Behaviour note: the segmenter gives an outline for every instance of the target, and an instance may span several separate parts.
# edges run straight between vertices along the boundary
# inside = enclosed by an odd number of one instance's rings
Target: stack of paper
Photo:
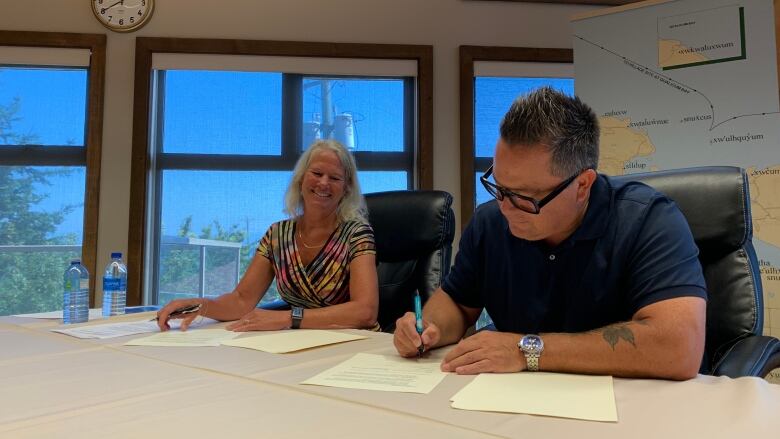
[[[159,332],[159,328],[156,321],[139,320],[141,321],[136,321],[79,326],[72,328],[52,329],[51,331],[61,333],[78,338],[90,338],[103,339],[127,336],[142,333],[148,333]],[[195,320],[189,328],[197,328],[217,322],[207,318],[204,318]],[[168,322],[172,330],[179,327],[181,322],[175,319]]]
[[[530,414],[600,421],[618,422],[613,389],[612,376],[593,376],[535,372],[522,372],[509,374],[481,374],[451,398],[453,408],[471,410]]]
[[[421,360],[404,358],[394,355],[390,356],[360,353],[338,365],[302,382],[304,384],[357,389],[417,393],[429,393],[447,375],[439,369],[441,363],[437,360]]]
[[[223,345],[253,349],[271,353],[287,353],[322,346],[346,342],[355,340],[366,339],[366,336],[323,330],[293,330],[289,331],[279,332],[226,341],[222,343]]]
[[[20,314],[13,315],[13,317],[35,318],[38,319],[63,319],[63,313],[62,309],[57,311],[45,312],[38,313]],[[91,320],[102,319],[103,317],[101,308],[97,308],[93,309],[89,309],[88,315],[88,319]]]
[[[152,346],[175,347],[213,347],[218,346],[223,342],[239,335],[239,333],[222,329],[195,329],[197,330],[179,331],[170,331],[162,332],[149,336],[128,341],[124,345],[131,346]]]

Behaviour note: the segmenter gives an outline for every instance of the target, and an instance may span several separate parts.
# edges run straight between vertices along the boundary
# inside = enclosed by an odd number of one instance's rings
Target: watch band
[[[530,371],[534,372],[539,370],[539,354],[530,354],[526,353],[525,355],[526,359],[527,370]]]
[[[291,316],[292,320],[291,325],[291,329],[299,329],[303,318],[303,308],[299,307],[291,307]]]

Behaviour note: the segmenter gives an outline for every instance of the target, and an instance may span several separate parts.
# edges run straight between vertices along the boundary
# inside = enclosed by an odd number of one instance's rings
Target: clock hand
[[[119,0],[113,4],[103,9],[107,11],[109,9],[117,5],[118,4],[123,4],[124,0]]]

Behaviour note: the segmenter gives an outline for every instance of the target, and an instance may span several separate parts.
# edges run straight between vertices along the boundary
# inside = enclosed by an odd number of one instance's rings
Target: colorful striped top
[[[330,236],[318,253],[308,265],[304,265],[299,254],[295,238],[296,221],[289,219],[273,223],[261,240],[257,250],[259,254],[269,259],[273,265],[278,291],[282,299],[292,306],[307,308],[319,308],[349,301],[349,265],[352,260],[360,255],[376,253],[373,231],[369,225],[358,221],[349,221],[341,223]]]

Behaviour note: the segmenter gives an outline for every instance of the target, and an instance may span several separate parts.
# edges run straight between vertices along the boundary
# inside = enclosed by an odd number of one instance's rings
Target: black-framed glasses
[[[493,169],[492,164],[485,173],[479,179],[489,194],[501,202],[506,196],[514,207],[532,214],[539,214],[542,207],[546,205],[568,187],[581,172],[576,173],[562,182],[547,195],[540,200],[515,193],[510,190],[488,181],[488,178],[492,175]]]

